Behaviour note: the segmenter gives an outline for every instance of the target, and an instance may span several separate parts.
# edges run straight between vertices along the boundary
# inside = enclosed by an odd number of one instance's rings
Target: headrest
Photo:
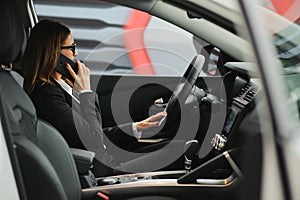
[[[23,24],[23,19],[21,16],[17,6],[15,0],[1,0],[0,13],[0,25],[1,29],[0,34],[0,64],[8,65],[9,64],[18,61],[22,55],[26,44],[26,36]]]

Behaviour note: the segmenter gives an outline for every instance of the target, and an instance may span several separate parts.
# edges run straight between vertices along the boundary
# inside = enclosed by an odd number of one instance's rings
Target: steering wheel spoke
[[[180,106],[183,106],[191,91],[194,86],[199,75],[203,67],[205,59],[204,56],[200,55],[196,55],[191,62],[188,67],[183,76],[179,82],[177,86],[166,105],[165,110],[168,114],[164,122],[165,123],[160,123],[164,126],[162,130],[167,130],[171,127],[173,123],[180,115]],[[178,107],[179,105],[179,109],[178,111]]]

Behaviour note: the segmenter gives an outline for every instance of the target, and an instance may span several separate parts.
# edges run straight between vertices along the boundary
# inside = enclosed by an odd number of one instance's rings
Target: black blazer
[[[58,129],[69,145],[70,147],[90,150],[95,152],[99,155],[100,154],[106,157],[107,151],[105,145],[104,146],[107,137],[113,141],[121,141],[124,143],[135,141],[137,139],[133,136],[132,123],[122,125],[109,128],[102,128],[101,115],[97,96],[95,92],[88,92],[80,94],[79,97],[80,104],[73,100],[71,96],[56,82],[53,80],[54,84],[38,82],[30,96],[36,108],[38,117],[48,122]]]

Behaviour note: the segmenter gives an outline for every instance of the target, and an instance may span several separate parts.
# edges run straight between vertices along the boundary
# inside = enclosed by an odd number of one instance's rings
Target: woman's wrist
[[[94,92],[92,90],[88,89],[84,89],[78,92],[80,94],[88,92]]]
[[[132,123],[132,125],[133,135],[139,140],[141,137],[142,132],[138,129],[137,124],[139,123]]]

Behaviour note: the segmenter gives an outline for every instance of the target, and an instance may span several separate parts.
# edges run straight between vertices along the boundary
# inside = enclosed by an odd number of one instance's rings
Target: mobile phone
[[[77,63],[73,60],[64,55],[65,54],[60,53],[57,66],[56,65],[55,70],[61,74],[66,78],[67,78],[72,81],[74,81],[74,79],[71,75],[66,67],[66,63],[68,63],[77,75],[78,69]]]

